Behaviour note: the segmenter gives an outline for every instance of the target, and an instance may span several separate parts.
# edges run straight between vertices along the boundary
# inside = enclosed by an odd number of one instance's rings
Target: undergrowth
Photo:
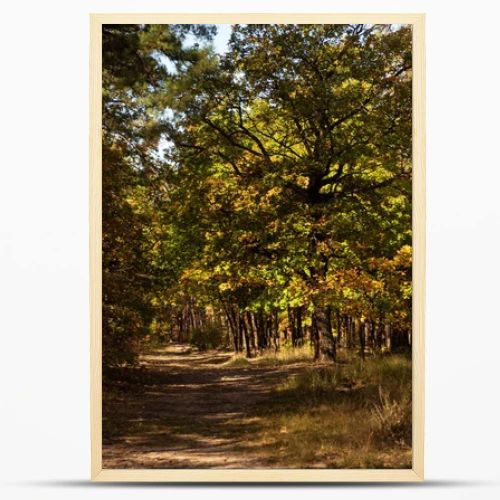
[[[311,463],[321,464],[330,468],[411,468],[412,413],[411,408],[411,360],[403,355],[368,358],[365,362],[355,361],[333,366],[314,366],[290,375],[285,383],[278,387],[270,400],[265,415],[266,439],[279,450],[277,461],[290,460],[298,467],[305,467]]]

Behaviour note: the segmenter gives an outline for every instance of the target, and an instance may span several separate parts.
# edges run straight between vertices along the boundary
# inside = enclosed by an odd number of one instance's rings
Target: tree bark
[[[391,326],[390,324],[386,324],[384,329],[385,339],[385,346],[389,352],[391,351],[392,347],[392,331]]]
[[[246,351],[246,357],[251,359],[252,355],[249,334],[245,319],[245,317],[244,313],[240,313],[240,327],[243,331],[244,339],[245,339]]]
[[[323,307],[316,307],[313,315],[312,322],[313,326],[312,330],[313,334],[314,354],[314,360],[319,360],[325,357],[334,360],[336,359],[336,345],[332,330],[331,313],[331,309]]]
[[[295,332],[295,338],[294,347],[296,347],[303,344],[303,339],[304,335],[302,323],[302,307],[300,306],[296,308],[295,309],[295,317],[296,321]]]
[[[362,360],[365,360],[365,338],[366,340],[365,333],[365,322],[362,320],[356,320],[356,328],[358,332],[359,344],[359,354]]]
[[[253,320],[253,316],[251,312],[247,311],[246,316],[247,322],[247,326],[250,339],[251,347],[254,353],[256,352],[255,331],[254,332]]]
[[[320,333],[318,325],[318,319],[316,313],[313,313],[312,319],[311,324],[312,322],[311,329],[311,340],[313,344],[314,350],[314,361],[318,361],[321,359],[320,338]]]

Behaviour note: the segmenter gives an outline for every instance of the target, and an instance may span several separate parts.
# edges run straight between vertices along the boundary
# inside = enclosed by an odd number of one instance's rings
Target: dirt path
[[[265,433],[260,432],[263,408],[272,391],[292,373],[302,368],[299,364],[292,366],[265,367],[261,366],[228,367],[223,364],[230,358],[230,354],[192,352],[184,346],[173,345],[140,359],[145,368],[147,383],[139,385],[133,390],[110,394],[106,393],[103,411],[104,419],[103,468],[251,468],[272,466],[271,459],[273,455],[272,444],[265,441]]]

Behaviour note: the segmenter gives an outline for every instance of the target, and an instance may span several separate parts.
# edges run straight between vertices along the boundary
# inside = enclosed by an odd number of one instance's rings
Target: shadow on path
[[[233,368],[223,365],[232,355],[225,353],[200,353],[178,345],[173,345],[141,357],[141,363],[147,376],[145,382],[130,390],[119,392],[104,389],[103,418],[103,468],[251,468],[269,466],[266,448],[269,444],[258,440],[260,425],[259,409],[275,388],[300,367],[281,366],[277,367],[250,366]]]

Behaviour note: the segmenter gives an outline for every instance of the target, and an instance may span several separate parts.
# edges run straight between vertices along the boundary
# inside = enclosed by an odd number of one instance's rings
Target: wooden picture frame
[[[91,477],[93,481],[206,482],[393,482],[423,481],[424,476],[424,328],[425,306],[425,83],[424,14],[347,14],[194,14],[90,14],[90,294],[91,336],[90,349],[91,371]],[[102,240],[101,171],[101,98],[102,24],[156,24],[186,23],[290,23],[333,24],[360,23],[392,23],[411,24],[413,28],[413,248],[414,255],[413,270],[412,379],[413,403],[413,465],[412,469],[240,469],[102,469],[102,370],[101,293],[102,265],[101,244]]]

